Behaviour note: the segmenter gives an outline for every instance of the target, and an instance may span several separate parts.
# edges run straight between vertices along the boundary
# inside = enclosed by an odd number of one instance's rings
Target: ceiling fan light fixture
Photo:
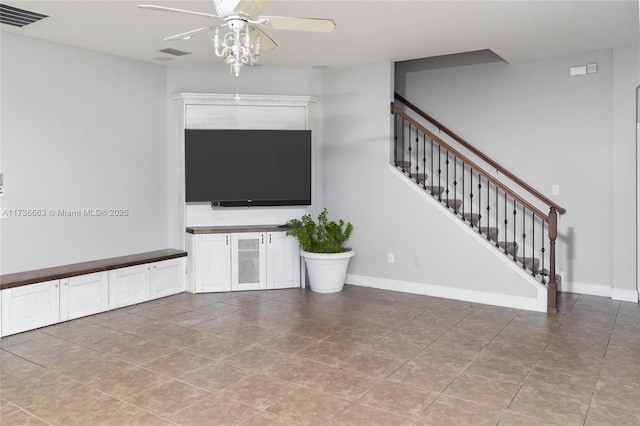
[[[220,26],[217,26],[212,40],[216,56],[224,58],[226,64],[230,65],[230,70],[237,78],[241,69],[242,65],[253,65],[259,60],[260,54],[260,38],[257,36],[254,44],[250,36],[250,29],[246,22],[241,19],[230,19],[227,23],[229,30],[221,39],[220,34]]]
[[[285,30],[319,32],[325,33],[333,31],[336,27],[335,23],[332,19],[316,18],[301,18],[282,16],[261,16],[263,9],[270,5],[273,0],[212,0],[217,14],[212,14],[182,9],[152,5],[138,5],[142,9],[195,15],[225,22],[191,30],[165,38],[164,41],[185,40],[203,32],[216,29],[212,41],[216,56],[223,58],[226,64],[230,66],[231,73],[238,77],[243,65],[257,65],[262,48],[268,51],[278,46],[260,27],[271,28],[277,30]],[[220,33],[220,27],[226,27],[226,32],[222,37]]]

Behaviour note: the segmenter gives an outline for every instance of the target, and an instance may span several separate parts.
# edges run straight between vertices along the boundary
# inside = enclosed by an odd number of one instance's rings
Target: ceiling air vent
[[[191,54],[191,52],[186,52],[171,48],[166,48],[158,51],[160,52],[176,56],[181,56]]]
[[[0,23],[20,27],[28,25],[48,17],[48,15],[46,15],[18,8],[0,3]]]

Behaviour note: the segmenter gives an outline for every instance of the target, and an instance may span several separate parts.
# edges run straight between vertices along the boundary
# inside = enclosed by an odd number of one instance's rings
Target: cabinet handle
[[[273,235],[269,234],[269,244],[273,243],[272,242],[272,236]]]
[[[229,243],[229,237],[227,236],[225,236],[225,244],[228,245]]]
[[[264,244],[264,234],[262,234],[261,237],[261,244]]]

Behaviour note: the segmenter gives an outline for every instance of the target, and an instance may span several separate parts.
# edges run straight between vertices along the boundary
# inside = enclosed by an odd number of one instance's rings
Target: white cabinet
[[[95,314],[108,310],[143,302],[181,292],[185,289],[184,256],[164,260],[150,261],[132,266],[91,273],[95,266],[88,267],[84,274],[53,280],[7,288],[0,291],[0,335],[5,336],[77,318]],[[157,259],[160,255],[164,256],[166,251],[148,253]],[[141,255],[133,255],[134,261],[141,261]],[[115,258],[117,262],[122,262],[122,258]],[[127,262],[133,261],[128,257]],[[103,261],[100,266],[104,267]]]
[[[112,309],[143,302],[150,299],[151,292],[148,268],[147,263],[109,271],[109,307]]]
[[[49,281],[2,290],[2,335],[4,336],[41,327],[59,322],[60,318],[60,284],[59,280]]]
[[[233,232],[219,234],[214,227],[187,234],[187,243],[191,254],[189,266],[189,292],[213,292],[289,288],[300,286],[300,260],[298,242],[292,237],[286,236],[284,231],[268,231],[276,226],[266,228],[263,232],[252,232],[256,227],[247,227],[246,231],[241,227],[233,228]]]
[[[184,291],[184,271],[183,260],[179,258],[167,260],[154,263],[149,265],[151,290],[151,298],[159,298],[178,293]]]
[[[105,311],[109,309],[108,288],[108,274],[105,272],[98,272],[94,273],[67,278],[60,280],[60,321],[64,321],[94,314]]]
[[[261,232],[248,232],[246,233],[236,233],[232,234],[232,254],[231,258],[232,272],[232,289],[237,291],[267,289],[266,254],[265,233]]]
[[[221,234],[207,234],[189,235],[188,241],[190,241],[190,270],[188,271],[190,283],[190,289],[196,293],[209,292],[216,292],[231,291],[231,234],[219,233]]]
[[[273,289],[300,287],[300,249],[296,238],[286,236],[285,232],[272,232],[267,234],[267,289]]]
[[[8,335],[45,326],[59,322],[95,314],[108,310],[108,274],[104,271],[67,278],[22,286],[2,291],[2,335]]]
[[[182,257],[157,262],[138,265],[109,271],[109,297],[109,308],[112,309],[127,306],[178,293],[184,290],[184,269]]]

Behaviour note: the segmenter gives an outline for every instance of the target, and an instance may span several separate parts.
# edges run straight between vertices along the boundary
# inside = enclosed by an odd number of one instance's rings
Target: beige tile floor
[[[193,295],[185,293],[1,339],[0,424],[5,425],[300,425],[640,425],[640,306],[601,298],[560,294],[561,313],[556,316],[346,285],[342,294],[322,295],[299,289],[274,291]]]

